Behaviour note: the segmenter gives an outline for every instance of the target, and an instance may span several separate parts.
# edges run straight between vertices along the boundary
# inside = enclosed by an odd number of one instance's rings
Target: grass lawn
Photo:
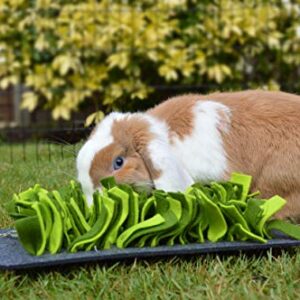
[[[248,255],[214,256],[210,255],[198,257],[130,261],[118,263],[85,265],[86,266],[73,266],[33,272],[14,272],[10,271],[0,272],[0,299],[146,299],[265,299],[266,297],[274,299],[297,299],[300,294],[300,249],[293,249],[280,253],[266,252],[260,255]],[[5,212],[4,205],[10,198],[14,192],[19,192],[38,182],[49,189],[57,187],[66,183],[75,176],[74,159],[74,146],[61,147],[56,145],[50,145],[50,158],[48,145],[42,145],[37,149],[35,145],[26,145],[26,161],[23,161],[24,150],[22,146],[9,147],[4,145],[0,145],[0,228],[12,226],[12,221]],[[13,150],[14,163],[11,163],[11,150]],[[36,153],[40,153],[37,161]]]

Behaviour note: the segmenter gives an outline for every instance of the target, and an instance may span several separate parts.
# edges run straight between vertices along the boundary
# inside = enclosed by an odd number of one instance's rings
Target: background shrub
[[[175,0],[103,1],[63,0],[1,0],[0,5],[0,86],[4,88],[11,84],[21,83],[31,89],[24,93],[22,107],[33,111],[37,106],[51,109],[53,118],[69,119],[72,112],[86,106],[94,106],[95,113],[88,117],[87,123],[102,118],[105,112],[116,110],[135,109],[153,104],[149,96],[156,86],[169,85],[205,86],[207,90],[222,90],[260,87],[290,89],[300,93],[300,67],[300,1],[272,1],[259,0],[253,1],[231,0],[199,1]]]

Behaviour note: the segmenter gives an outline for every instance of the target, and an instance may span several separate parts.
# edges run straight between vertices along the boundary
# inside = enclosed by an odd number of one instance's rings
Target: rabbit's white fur
[[[194,108],[194,128],[191,135],[185,137],[183,140],[177,137],[173,140],[172,150],[178,160],[181,160],[185,168],[194,181],[198,181],[207,182],[211,180],[220,180],[224,177],[224,173],[227,167],[226,156],[220,131],[221,127],[226,131],[230,124],[230,109],[224,105],[220,103],[212,101],[204,101],[196,104]],[[220,112],[222,112],[222,120],[220,120]],[[224,123],[221,125],[220,122]]]
[[[178,158],[177,154],[174,150],[174,146],[170,144],[169,137],[169,129],[166,123],[158,119],[144,114],[143,118],[148,122],[150,126],[150,130],[153,134],[154,138],[149,142],[148,149],[149,154],[155,168],[161,172],[160,176],[156,179],[153,180],[156,189],[162,189],[168,191],[183,191],[194,182],[191,176],[181,158]]]

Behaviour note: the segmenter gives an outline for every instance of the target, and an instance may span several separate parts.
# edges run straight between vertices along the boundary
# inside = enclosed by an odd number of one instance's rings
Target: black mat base
[[[272,248],[285,248],[295,246],[300,246],[300,241],[286,238],[271,239],[265,244],[254,242],[221,242],[213,243],[209,242],[203,243],[197,243],[185,245],[165,246],[137,248],[129,248],[123,249],[113,248],[109,250],[94,251],[71,253],[63,252],[53,255],[49,254],[45,254],[41,256],[33,256],[27,253],[16,238],[6,237],[0,237],[0,269],[5,270],[11,270],[37,268],[66,265],[71,264],[106,261],[114,261],[137,258],[160,257],[187,255],[198,255],[212,253],[218,253],[255,250],[266,250]],[[0,234],[8,231],[6,230],[0,230]]]

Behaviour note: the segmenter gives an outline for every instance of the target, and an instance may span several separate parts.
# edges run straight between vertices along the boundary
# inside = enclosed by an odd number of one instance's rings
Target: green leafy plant
[[[8,206],[8,210],[11,216],[16,219],[15,226],[21,243],[28,252],[34,255],[40,255],[47,251],[53,254],[65,249],[71,252],[76,252],[81,250],[108,249],[114,246],[121,248],[132,246],[142,247],[163,245],[186,244],[195,242],[202,243],[206,241],[216,242],[221,240],[238,241],[251,240],[264,243],[272,236],[272,229],[277,229],[296,239],[300,239],[300,227],[280,220],[269,219],[285,205],[285,200],[278,196],[265,200],[257,198],[258,193],[249,194],[251,180],[250,176],[234,173],[228,182],[213,182],[207,185],[195,184],[182,193],[166,192],[155,189],[150,196],[143,193],[138,194],[128,185],[117,185],[113,177],[102,180],[103,191],[93,193],[93,206],[89,207],[79,184],[73,181],[69,185],[58,191],[49,192],[37,185],[13,197]]]
[[[281,83],[292,86],[294,91],[300,91],[300,83],[294,81],[300,61],[300,23],[299,0],[289,1],[274,0],[270,1],[259,0],[249,3],[240,0],[194,1],[181,0],[171,1],[114,1],[106,0],[98,1],[2,0],[0,5],[0,86],[4,88],[11,84],[23,83],[30,90],[24,93],[22,107],[31,110],[42,106],[52,110],[53,118],[69,119],[72,112],[78,110],[84,105],[92,105],[95,111],[87,120],[87,124],[98,121],[110,110],[131,109],[142,100],[149,98],[153,85],[192,84],[202,85],[215,89],[218,84],[224,89],[239,89],[244,86],[278,89]]]

